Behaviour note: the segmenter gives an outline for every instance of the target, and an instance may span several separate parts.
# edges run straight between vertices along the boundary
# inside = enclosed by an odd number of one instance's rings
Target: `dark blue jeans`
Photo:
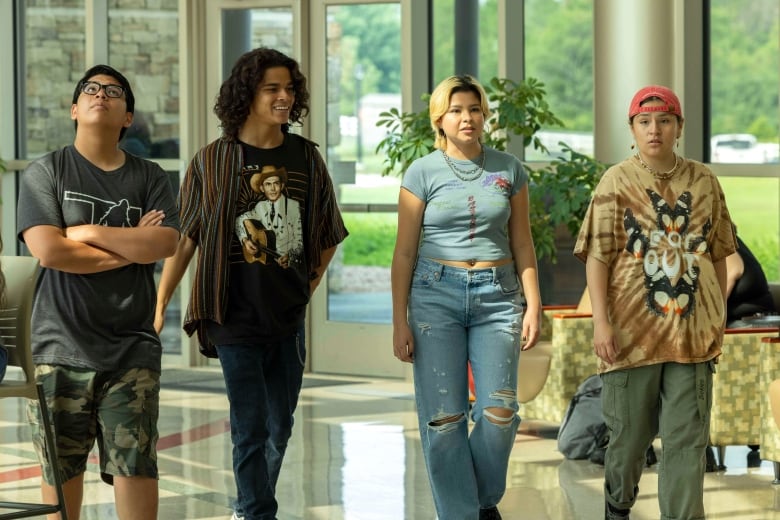
[[[246,520],[275,520],[278,507],[275,497],[275,489],[283,459],[293,427],[293,415],[296,408],[301,387],[305,357],[305,331],[302,323],[297,332],[277,342],[262,344],[233,344],[216,346],[226,384],[230,413],[233,465],[238,497],[235,511]]]

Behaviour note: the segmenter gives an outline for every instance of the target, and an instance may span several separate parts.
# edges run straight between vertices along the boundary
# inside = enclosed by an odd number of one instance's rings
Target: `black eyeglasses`
[[[81,92],[90,95],[96,95],[102,88],[108,97],[113,98],[119,98],[124,94],[124,89],[122,86],[114,84],[104,84],[94,81],[84,81],[81,86]]]

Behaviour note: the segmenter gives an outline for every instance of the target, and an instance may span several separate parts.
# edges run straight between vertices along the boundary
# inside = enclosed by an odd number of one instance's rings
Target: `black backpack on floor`
[[[600,375],[591,375],[578,388],[567,408],[566,414],[558,432],[558,449],[567,459],[587,459],[596,464],[603,465],[605,453],[609,442],[609,434],[602,413],[601,399],[602,383]],[[648,449],[646,455],[646,463],[648,467],[657,463],[657,458],[652,444]]]
[[[568,459],[587,459],[599,446],[606,446],[607,430],[602,413],[601,399],[602,383],[600,375],[591,375],[581,383],[568,405],[564,419],[559,429],[557,439],[559,451]]]

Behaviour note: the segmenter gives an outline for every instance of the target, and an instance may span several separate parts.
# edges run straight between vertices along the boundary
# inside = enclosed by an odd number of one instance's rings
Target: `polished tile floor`
[[[420,449],[410,382],[312,375],[306,377],[293,435],[279,482],[280,520],[433,520],[435,516]],[[162,381],[159,454],[160,478],[160,520],[229,520],[233,488],[228,416],[220,374],[216,368],[189,370],[165,369]],[[602,518],[602,468],[587,461],[568,461],[556,449],[555,426],[528,419],[523,421],[511,459],[507,493],[499,507],[505,519],[556,520],[597,520]],[[727,449],[726,472],[707,474],[705,483],[707,519],[752,520],[780,519],[780,486],[772,485],[773,471],[769,461],[750,469],[746,460],[748,448],[737,446]],[[24,407],[18,399],[0,399],[0,500],[37,501],[40,475],[29,440]],[[112,488],[100,482],[93,459],[87,475],[83,520],[114,520]],[[640,498],[632,514],[632,520],[659,519],[657,501],[657,469],[647,469],[640,485]]]

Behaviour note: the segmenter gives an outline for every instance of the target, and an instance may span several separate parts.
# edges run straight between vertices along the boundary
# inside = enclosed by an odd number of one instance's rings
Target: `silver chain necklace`
[[[481,158],[480,165],[470,170],[463,170],[453,163],[451,159],[443,149],[441,151],[446,163],[454,174],[458,178],[462,181],[467,182],[472,181],[478,178],[482,175],[484,168],[486,154],[485,153],[484,148],[481,147],[481,152],[480,154]]]
[[[675,173],[679,165],[679,156],[675,153],[675,163],[672,169],[664,172],[661,172],[653,168],[646,164],[642,158],[640,153],[637,153],[636,156],[641,165],[656,178],[662,180],[667,180],[671,178]]]

